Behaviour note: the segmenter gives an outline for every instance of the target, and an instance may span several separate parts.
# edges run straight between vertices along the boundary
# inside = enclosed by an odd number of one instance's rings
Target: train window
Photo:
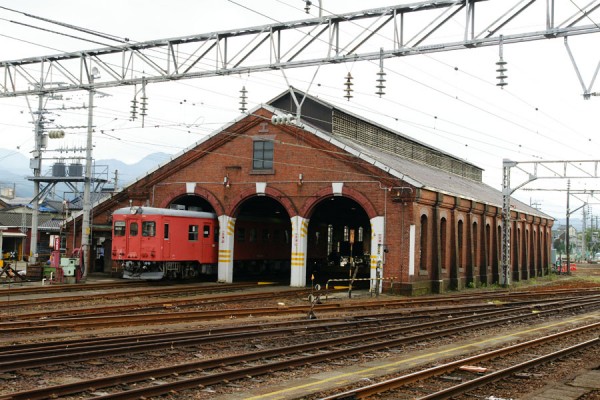
[[[219,239],[219,230],[218,226],[213,229],[214,237],[214,242],[217,243]]]
[[[142,224],[142,236],[147,237],[154,237],[156,234],[156,223],[153,221],[144,221]]]
[[[273,241],[276,242],[280,242],[281,240],[280,235],[280,231],[278,230],[274,230],[273,235]]]
[[[236,231],[236,237],[237,241],[242,242],[246,241],[245,240],[245,228],[237,228]]]
[[[138,223],[136,222],[131,222],[130,225],[129,231],[129,235],[132,237],[137,236],[138,232]]]
[[[114,225],[114,236],[125,236],[126,225],[125,221],[116,221]]]
[[[269,241],[271,237],[271,235],[268,229],[263,229],[262,240],[265,242]]]
[[[198,225],[189,225],[188,236],[188,240],[191,241],[197,241],[198,239]]]
[[[273,170],[273,158],[274,148],[273,141],[269,140],[255,140],[253,143],[253,170]]]
[[[249,233],[249,242],[254,242],[256,241],[257,233],[256,228],[250,228]]]
[[[205,238],[209,238],[210,236],[210,226],[208,225],[204,225],[203,230],[203,237]]]
[[[169,239],[169,224],[165,223],[164,226],[164,239],[167,240]]]

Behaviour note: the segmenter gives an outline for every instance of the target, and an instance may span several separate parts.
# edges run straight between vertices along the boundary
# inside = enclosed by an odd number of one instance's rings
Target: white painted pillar
[[[378,217],[375,217],[370,220],[371,228],[371,249],[370,272],[370,278],[377,278],[377,268],[380,267],[380,278],[383,278],[384,270],[383,271],[384,261],[385,227],[385,219],[382,215]],[[376,281],[371,281],[371,290],[375,290],[377,284]],[[382,292],[382,283],[379,286],[379,292]]]
[[[218,216],[219,224],[219,238],[218,261],[218,281],[225,283],[233,283],[233,264],[235,219],[225,215]]]
[[[292,232],[291,265],[291,269],[290,286],[295,287],[306,287],[306,261],[308,238],[308,226],[309,220],[299,216],[295,216],[291,218]]]
[[[415,263],[416,255],[415,251],[416,247],[416,225],[411,224],[409,230],[409,269],[408,273],[409,277],[409,281],[413,279],[411,277],[415,275]],[[403,279],[403,277],[400,278]]]

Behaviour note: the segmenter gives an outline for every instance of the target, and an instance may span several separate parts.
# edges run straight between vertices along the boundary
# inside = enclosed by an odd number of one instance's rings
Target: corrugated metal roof
[[[487,204],[502,207],[502,192],[484,183],[471,180],[459,176],[436,168],[399,157],[368,146],[355,143],[348,139],[336,137],[337,140],[367,156],[395,170],[400,172],[411,180],[419,182],[423,188],[481,202]],[[511,197],[511,205],[515,206],[515,210],[527,213],[528,214],[541,216],[545,218],[553,218],[538,210]]]
[[[31,227],[31,222],[32,218],[31,214],[27,214],[4,212],[0,212],[0,226],[13,227],[21,227],[23,223],[23,216],[25,216],[25,227]],[[51,220],[55,217],[55,215],[41,214],[38,217],[38,226],[41,230],[41,226]]]
[[[38,227],[39,230],[48,231],[54,231],[58,232],[61,228],[64,221],[63,219],[58,219],[54,218],[39,224]]]

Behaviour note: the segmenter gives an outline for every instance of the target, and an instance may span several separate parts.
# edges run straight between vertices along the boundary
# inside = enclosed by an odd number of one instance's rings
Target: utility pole
[[[43,124],[43,105],[44,95],[39,93],[38,98],[38,114],[34,129],[35,139],[35,147],[31,161],[31,166],[35,177],[40,177],[42,165],[42,146]],[[40,184],[39,180],[34,180],[33,206],[31,224],[31,232],[30,255],[28,262],[33,263],[37,263],[38,224],[39,204]]]
[[[88,129],[87,134],[86,157],[85,175],[83,204],[82,227],[82,232],[81,249],[83,257],[83,271],[82,280],[85,280],[90,270],[90,235],[91,231],[90,226],[91,200],[90,196],[92,176],[92,144],[93,122],[93,117],[94,79],[99,77],[98,69],[94,67],[89,75],[90,84],[88,106]]]
[[[567,194],[566,217],[566,250],[567,274],[570,274],[570,245],[569,241],[570,237],[570,219],[569,221],[570,215],[570,178],[567,182]]]
[[[114,175],[114,180],[113,193],[116,193],[118,190],[118,170],[115,170]]]
[[[586,245],[586,208],[587,204],[584,203],[584,205],[582,209],[582,222],[583,220],[582,227],[582,233],[583,231],[582,240],[582,256],[584,261],[587,262],[588,256],[587,258]]]

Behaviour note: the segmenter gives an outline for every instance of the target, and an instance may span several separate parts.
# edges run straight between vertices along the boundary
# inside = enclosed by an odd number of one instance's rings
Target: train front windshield
[[[125,221],[116,221],[114,225],[114,233],[113,233],[115,237],[124,236],[125,236],[126,226],[126,225]]]

